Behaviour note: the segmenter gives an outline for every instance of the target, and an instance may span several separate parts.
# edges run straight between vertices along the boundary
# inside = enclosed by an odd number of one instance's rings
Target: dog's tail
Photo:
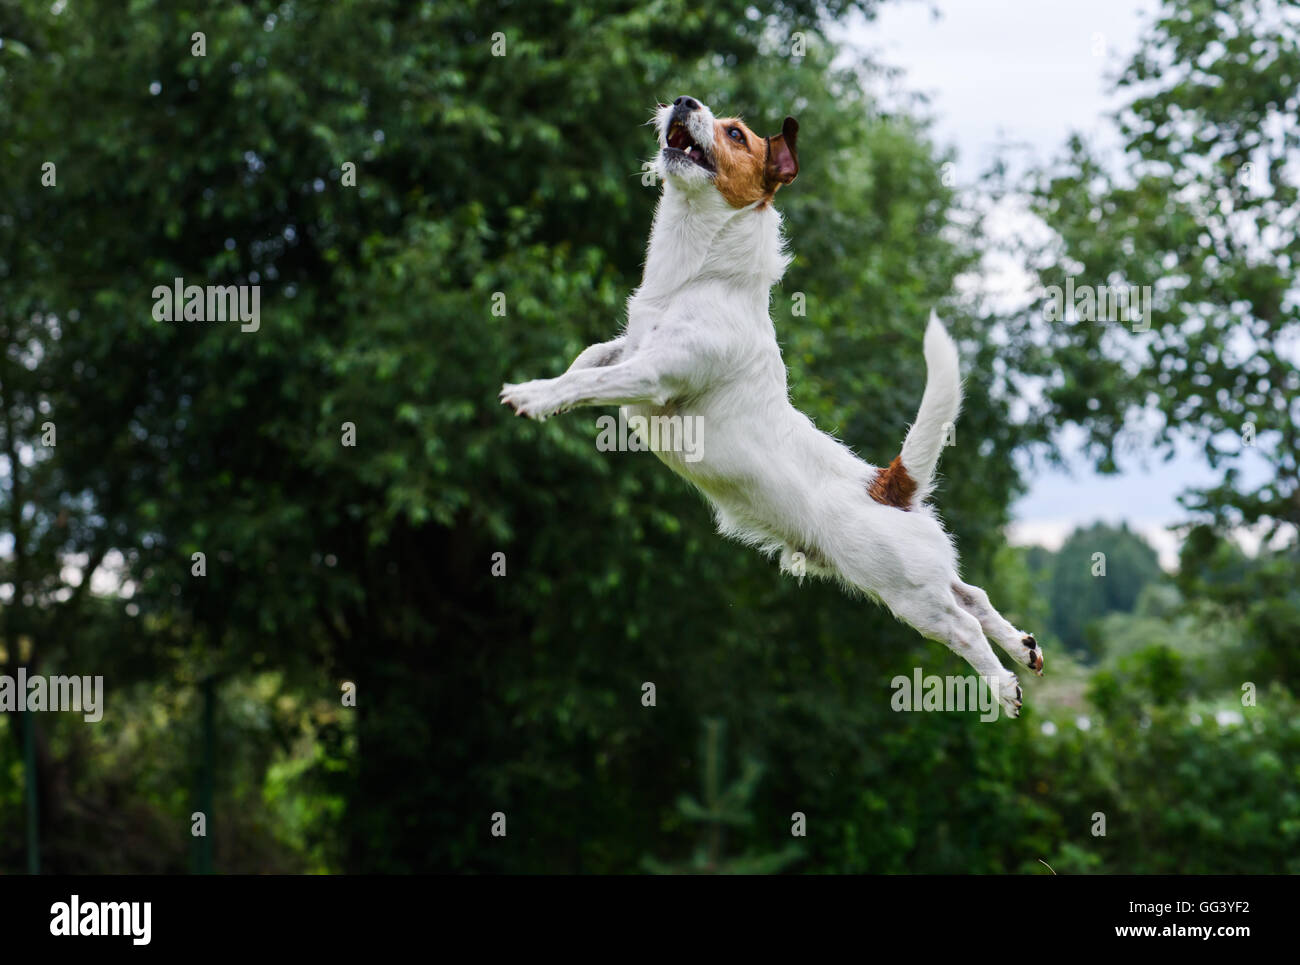
[[[886,468],[880,471],[870,485],[869,492],[876,501],[908,510],[928,497],[933,488],[935,470],[942,450],[953,429],[961,404],[961,383],[957,347],[933,310],[924,337],[924,355],[927,367],[927,381],[916,419],[906,435],[900,455]]]

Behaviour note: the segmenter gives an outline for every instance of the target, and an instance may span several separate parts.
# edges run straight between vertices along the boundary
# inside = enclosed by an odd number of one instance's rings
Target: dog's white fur
[[[925,636],[945,643],[992,684],[1007,713],[1018,714],[1021,692],[1015,675],[1002,667],[984,636],[989,635],[1018,662],[1041,672],[1042,659],[1032,638],[1011,625],[992,607],[984,591],[959,580],[954,546],[926,501],[948,427],[958,415],[961,391],[957,348],[933,313],[923,339],[928,378],[918,415],[906,436],[899,459],[918,488],[907,509],[881,504],[867,494],[878,472],[790,405],[785,368],[768,308],[769,291],[787,267],[779,212],[766,201],[736,209],[715,189],[710,171],[665,149],[671,108],[662,107],[656,119],[661,149],[656,161],[664,186],[654,219],[642,284],[628,300],[628,322],[622,336],[584,349],[563,376],[504,386],[500,397],[520,413],[538,419],[579,406],[621,405],[628,416],[678,416],[702,418],[706,434],[702,457],[688,462],[679,451],[659,451],[655,455],[709,497],[721,533],[779,556],[784,571],[829,577],[878,600]],[[685,121],[694,140],[707,151],[713,140],[713,116],[703,105]]]

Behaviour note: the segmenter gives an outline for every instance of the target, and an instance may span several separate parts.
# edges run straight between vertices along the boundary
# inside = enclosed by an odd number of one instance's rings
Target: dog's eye
[[[744,136],[738,128],[733,127],[728,129],[728,134],[732,139],[740,142],[744,142]]]

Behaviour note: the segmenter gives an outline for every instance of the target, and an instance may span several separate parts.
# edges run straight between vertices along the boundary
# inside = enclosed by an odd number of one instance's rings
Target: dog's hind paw
[[[993,681],[995,688],[995,695],[1002,707],[1004,712],[1008,717],[1017,718],[1021,712],[1023,694],[1016,675],[1007,671],[1003,677]]]
[[[1027,633],[1021,640],[1022,645],[1026,648],[1026,665],[1038,675],[1042,676],[1044,664],[1044,660],[1042,652],[1033,636]]]

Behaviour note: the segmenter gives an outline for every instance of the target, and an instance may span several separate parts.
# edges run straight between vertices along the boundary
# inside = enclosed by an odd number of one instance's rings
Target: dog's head
[[[681,96],[670,105],[660,104],[655,120],[660,143],[659,170],[664,177],[689,190],[714,189],[734,208],[770,201],[778,188],[795,180],[799,168],[796,147],[798,124],[794,117],[786,117],[780,134],[760,138],[738,117],[715,118],[707,106],[690,96]]]

